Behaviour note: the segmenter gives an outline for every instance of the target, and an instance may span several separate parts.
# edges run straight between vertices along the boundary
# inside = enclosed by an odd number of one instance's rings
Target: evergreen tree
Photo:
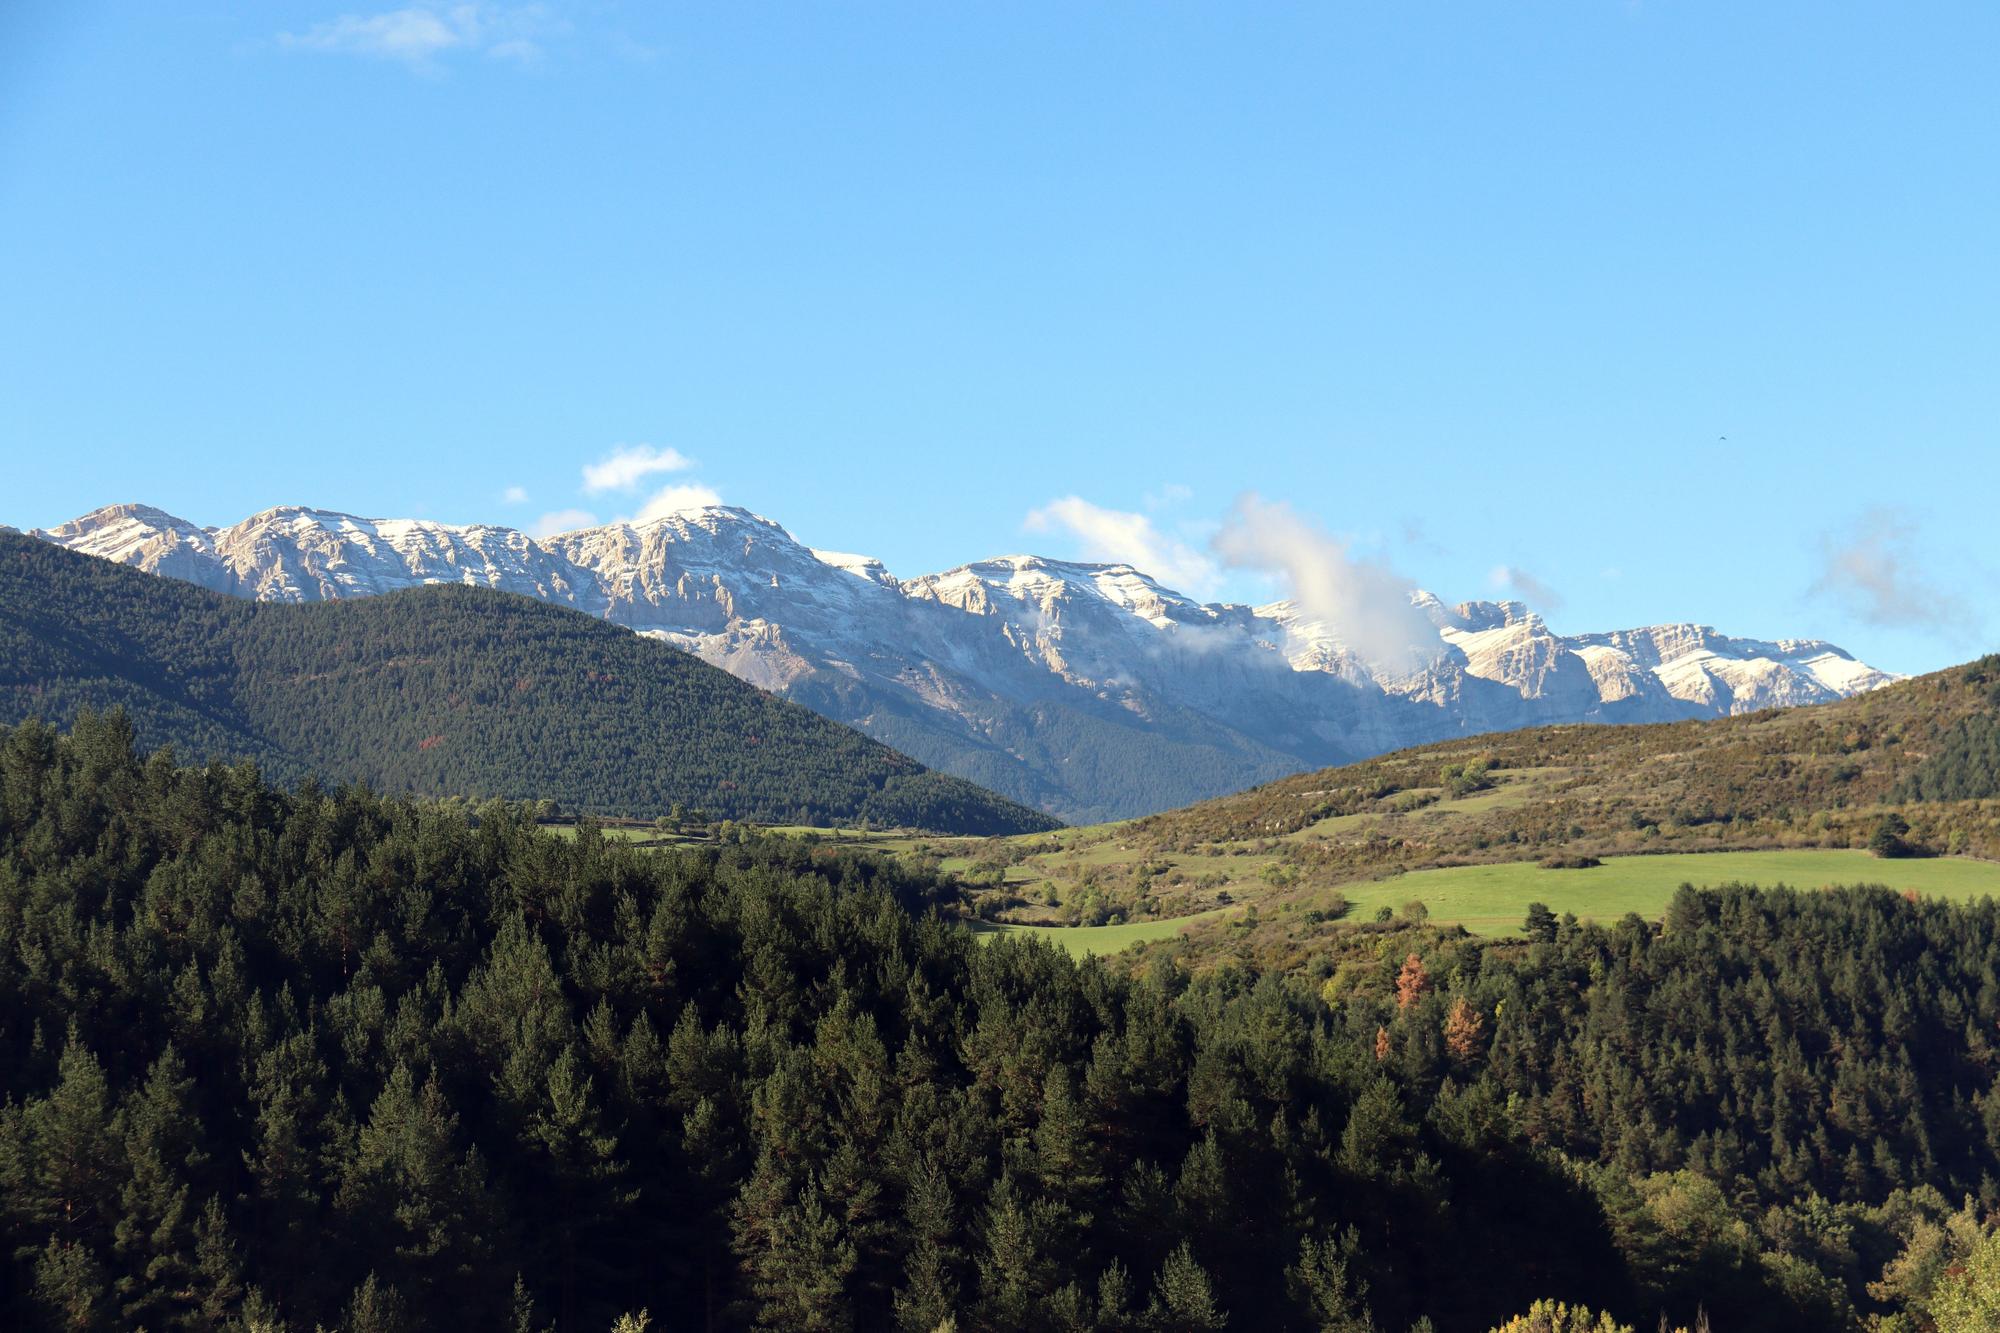
[[[1217,1301],[1209,1276],[1195,1260],[1187,1243],[1183,1242],[1168,1257],[1156,1281],[1154,1301],[1149,1314],[1154,1327],[1176,1333],[1202,1333],[1223,1328],[1229,1319]]]

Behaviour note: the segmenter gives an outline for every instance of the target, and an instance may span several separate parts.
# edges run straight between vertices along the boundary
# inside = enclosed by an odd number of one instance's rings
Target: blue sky
[[[1992,81],[2000,14],[1991,4],[846,4],[241,5],[15,0],[0,13],[0,522],[31,527],[127,498],[219,524],[279,502],[530,527],[562,511],[637,515],[666,487],[700,488],[778,519],[811,544],[873,553],[908,575],[1007,550],[1144,558],[1208,596],[1266,597],[1283,584],[1282,562],[1240,558],[1242,527],[1281,502],[1363,578],[1411,579],[1449,598],[1523,594],[1566,631],[1694,618],[1736,633],[1827,637],[1890,669],[1925,670],[1992,647],[2000,444],[2000,100]]]

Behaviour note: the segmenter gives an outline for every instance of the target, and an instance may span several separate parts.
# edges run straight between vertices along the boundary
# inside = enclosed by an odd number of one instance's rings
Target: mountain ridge
[[[678,652],[562,606],[490,589],[448,585],[398,590],[386,596],[291,604],[241,600],[14,535],[0,537],[0,723],[37,718],[68,725],[85,710],[123,709],[144,747],[172,746],[192,759],[249,759],[282,781],[362,782],[391,793],[556,800],[568,811],[654,818],[673,809],[768,823],[873,823],[989,834],[1050,828],[1052,818],[932,770],[858,733]]]
[[[1197,602],[1130,565],[1005,555],[902,579],[871,557],[804,545],[774,521],[733,505],[682,510],[642,524],[612,523],[535,539],[507,526],[364,518],[303,506],[276,506],[226,528],[203,528],[147,505],[111,505],[33,536],[243,598],[307,602],[370,595],[423,583],[467,582],[555,602],[666,641],[950,772],[1071,820],[1119,818],[1171,808],[1292,773],[1459,735],[1564,721],[1666,721],[1828,701],[1896,680],[1822,640],[1739,639],[1690,623],[1561,636],[1521,602],[1446,602],[1420,591],[1411,602],[1439,637],[1399,668],[1364,660],[1330,627],[1287,600],[1260,606]]]

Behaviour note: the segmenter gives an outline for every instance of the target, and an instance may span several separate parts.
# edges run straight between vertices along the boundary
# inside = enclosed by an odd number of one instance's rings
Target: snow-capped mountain
[[[203,528],[146,505],[113,505],[35,535],[67,547],[248,599],[310,601],[376,594],[430,582],[464,582],[557,602],[675,644],[739,676],[855,726],[931,765],[1072,819],[1113,818],[1167,808],[1293,772],[1460,734],[1564,721],[1661,721],[1834,700],[1893,680],[1823,641],[1736,639],[1690,623],[1565,637],[1519,602],[1447,604],[1424,592],[1411,600],[1438,635],[1410,665],[1366,662],[1325,623],[1287,601],[1260,607],[1196,602],[1131,567],[1009,555],[903,581],[871,558],[805,547],[777,524],[740,508],[713,506],[536,540],[508,527],[371,519],[299,507],[273,508],[227,528]]]

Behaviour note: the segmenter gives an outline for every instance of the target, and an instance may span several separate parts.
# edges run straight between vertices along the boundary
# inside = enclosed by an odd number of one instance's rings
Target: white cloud
[[[1437,631],[1409,599],[1416,585],[1383,563],[1352,557],[1346,543],[1314,527],[1283,502],[1266,502],[1253,493],[1238,498],[1228,521],[1212,542],[1216,552],[1229,567],[1278,574],[1303,613],[1324,623],[1331,633],[1369,664],[1390,672],[1412,671],[1427,659],[1426,644],[1434,651]]]
[[[1201,594],[1213,587],[1217,578],[1213,561],[1177,538],[1161,533],[1146,515],[1104,508],[1073,495],[1057,499],[1027,514],[1024,525],[1031,532],[1065,531],[1077,541],[1086,559],[1129,564],[1172,588]]]
[[[506,488],[502,495],[502,502],[508,504],[522,504],[527,503],[530,497],[528,491],[520,485],[514,485]]]
[[[482,53],[498,58],[531,63],[543,54],[536,38],[557,28],[541,5],[509,6],[468,3],[452,5],[419,5],[373,14],[344,14],[296,33],[281,33],[277,39],[280,47],[398,61],[416,69],[434,69],[439,58],[450,53]]]
[[[649,445],[641,444],[619,447],[602,459],[583,467],[583,490],[587,493],[635,489],[642,480],[657,473],[685,471],[695,466],[695,462],[671,447],[659,449]]]
[[[687,483],[667,486],[654,494],[629,522],[643,524],[683,511],[721,504],[721,496],[712,488],[698,484]]]
[[[1527,571],[1515,566],[1501,565],[1493,568],[1488,579],[1495,590],[1516,592],[1536,610],[1547,612],[1561,609],[1564,599],[1557,590]]]
[[[523,38],[515,38],[495,43],[486,49],[486,54],[491,58],[529,64],[537,63],[543,55],[542,48],[536,42]]]
[[[596,524],[598,520],[595,514],[581,509],[565,509],[542,514],[529,529],[529,536],[538,539]]]
[[[1916,528],[1907,515],[1895,509],[1880,507],[1868,511],[1844,531],[1823,537],[1820,572],[1810,591],[1836,600],[1859,619],[1875,626],[1940,630],[1964,630],[1964,608],[1948,600],[1921,570],[1915,547]]]

